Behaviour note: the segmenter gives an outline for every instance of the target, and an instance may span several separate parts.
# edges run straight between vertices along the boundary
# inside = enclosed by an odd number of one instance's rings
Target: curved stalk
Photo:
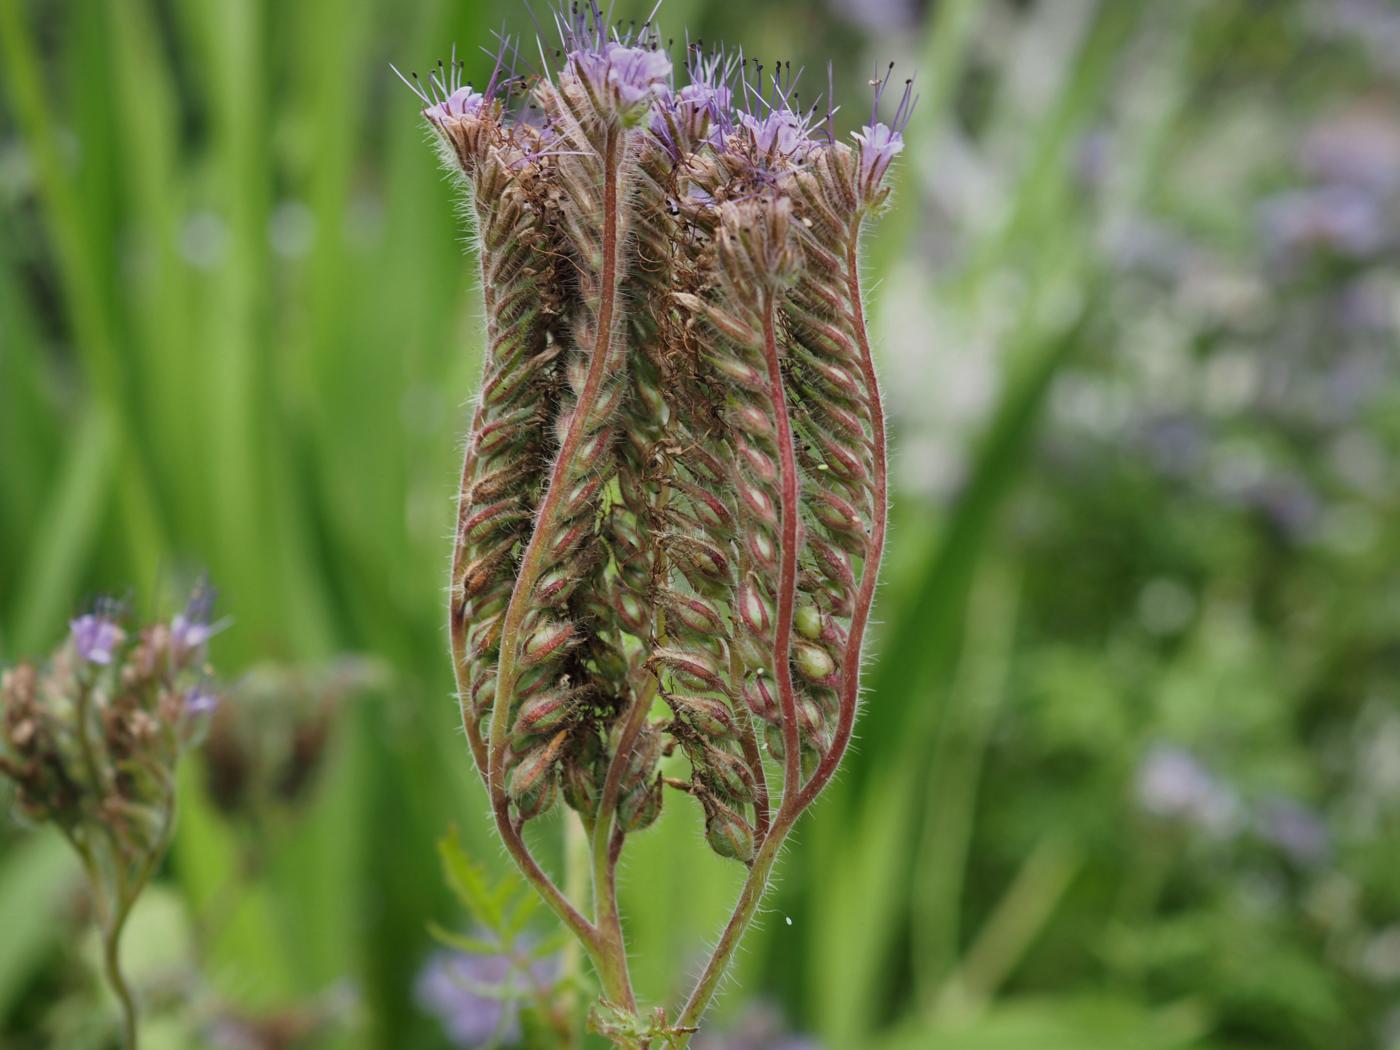
[[[850,628],[841,688],[839,721],[833,743],[807,784],[796,790],[787,790],[767,835],[763,837],[734,909],[675,1024],[677,1048],[687,1047],[694,1029],[713,998],[737,948],[767,890],[772,869],[784,840],[800,814],[809,806],[830,779],[848,746],[859,696],[860,651],[872,604],[885,542],[888,489],[884,419],[865,322],[858,264],[859,220],[852,225],[845,258],[853,328],[860,349],[862,374],[869,392],[875,460],[873,525]],[[783,457],[785,505],[790,477],[788,459],[792,453],[790,435],[787,439],[785,402],[778,418]],[[772,311],[765,311],[765,348],[770,358],[770,376],[778,358],[772,344]],[[779,612],[779,628],[791,619]],[[785,746],[792,752],[785,725]],[[776,651],[785,652],[781,638]]]
[[[774,408],[781,475],[780,520],[781,536],[780,547],[781,559],[775,630],[775,674],[783,717],[784,755],[784,774],[783,809],[787,808],[789,798],[800,791],[800,746],[790,652],[795,603],[798,532],[798,480],[791,428],[774,327],[774,302],[772,290],[765,290],[761,304],[764,350]]]
[[[863,296],[859,273],[859,240],[860,218],[851,224],[845,260],[853,330],[860,350],[862,375],[868,392],[874,455],[873,525],[851,621],[843,666],[838,722],[831,746],[802,791],[798,806],[805,809],[823,789],[839,764],[850,741],[859,698],[860,661],[864,635],[872,605],[885,543],[888,499],[888,476],[884,414],[864,315]]]
[[[619,231],[619,179],[623,147],[620,127],[614,124],[606,130],[603,155],[604,205],[599,297],[594,345],[587,375],[540,503],[533,532],[522,555],[519,570],[502,623],[496,691],[492,709],[490,735],[485,748],[488,759],[487,783],[497,827],[513,859],[558,916],[583,940],[610,1000],[625,1004],[632,996],[620,939],[613,939],[583,917],[534,860],[510,817],[505,781],[506,742],[510,704],[515,691],[520,632],[536,584],[546,567],[546,555],[559,505],[567,488],[573,463],[602,386],[614,332],[620,240]]]

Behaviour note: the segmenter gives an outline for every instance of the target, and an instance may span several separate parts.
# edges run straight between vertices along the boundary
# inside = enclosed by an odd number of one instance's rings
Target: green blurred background
[[[868,241],[872,313],[893,427],[894,513],[862,722],[844,773],[799,829],[707,1048],[1177,1049],[1400,1047],[1400,424],[1400,9],[1382,0],[666,0],[662,28],[836,72],[844,131],[861,122],[869,75],[894,58],[921,87],[893,208]],[[452,1045],[414,1000],[415,976],[434,949],[428,922],[467,928],[440,875],[433,843],[455,823],[473,857],[504,871],[451,701],[442,606],[459,446],[479,364],[482,317],[452,188],[390,63],[423,67],[456,43],[480,77],[492,29],[530,30],[522,7],[506,0],[0,0],[0,662],[49,647],[87,595],[112,591],[156,607],[207,568],[232,619],[214,658],[243,689],[188,783],[171,861],[134,922],[127,951],[152,1006],[151,1046],[432,1048]],[[77,880],[59,841],[0,822],[0,1046],[110,1046]],[[623,902],[643,997],[675,1001],[725,916],[740,873],[702,847],[697,810],[676,803],[628,852]],[[535,831],[542,853],[559,856],[557,820]]]

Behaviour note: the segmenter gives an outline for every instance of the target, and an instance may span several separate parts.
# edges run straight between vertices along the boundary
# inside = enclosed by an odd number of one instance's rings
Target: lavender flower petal
[[[124,637],[124,632],[110,617],[99,613],[85,614],[70,621],[70,633],[78,658],[84,662],[105,666],[112,662],[114,650]]]

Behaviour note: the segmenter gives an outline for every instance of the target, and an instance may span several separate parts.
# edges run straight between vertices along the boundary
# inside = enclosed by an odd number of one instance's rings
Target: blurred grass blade
[[[40,969],[43,959],[59,942],[66,932],[60,916],[65,901],[80,882],[79,862],[58,833],[46,832],[16,843],[0,861],[0,928],[3,932],[4,948],[0,952],[0,1022],[8,1017],[16,1004],[17,996]]]
[[[58,475],[52,485],[48,501],[36,523],[33,545],[24,562],[9,620],[13,626],[13,650],[16,655],[34,653],[50,642],[66,614],[75,610],[83,563],[99,532],[112,484],[115,428],[109,411],[98,405],[84,415],[72,437]]]

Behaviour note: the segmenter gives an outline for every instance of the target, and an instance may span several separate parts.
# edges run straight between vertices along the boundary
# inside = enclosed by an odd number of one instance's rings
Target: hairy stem
[[[764,346],[775,416],[781,475],[780,526],[781,532],[779,589],[777,599],[775,634],[775,672],[783,718],[784,753],[784,810],[800,788],[800,746],[790,652],[795,603],[798,532],[798,480],[792,434],[774,326],[774,300],[772,291],[765,291],[761,305]]]
[[[702,973],[674,1025],[678,1033],[675,1044],[679,1049],[688,1046],[692,1033],[685,1030],[696,1028],[715,993],[744,934],[747,930],[766,891],[772,869],[782,844],[796,817],[796,811],[782,805],[767,836],[761,842],[730,918],[719,938]]]
[[[619,735],[617,749],[609,765],[592,835],[595,907],[595,921],[605,938],[622,960],[620,991],[624,997],[615,1003],[634,1011],[636,1006],[626,965],[626,957],[616,891],[616,867],[621,845],[620,830],[616,850],[613,843],[613,825],[623,777],[631,754],[649,711],[657,686],[656,679],[648,674],[647,680],[637,692]]]
[[[800,796],[798,809],[805,809],[823,789],[839,764],[849,743],[859,699],[859,676],[864,633],[868,623],[885,543],[888,496],[888,478],[885,421],[864,314],[863,295],[859,273],[859,235],[861,218],[852,221],[847,239],[845,265],[853,329],[860,351],[862,375],[869,400],[874,456],[873,522],[850,626],[843,664],[838,723],[832,744]]]
[[[538,510],[535,526],[521,558],[519,570],[503,620],[497,678],[488,749],[489,767],[488,785],[497,826],[513,859],[555,912],[585,943],[609,999],[626,1005],[631,996],[625,957],[619,940],[606,935],[579,913],[537,864],[510,818],[505,769],[509,712],[515,690],[520,633],[536,583],[546,567],[546,557],[560,503],[567,489],[573,463],[598,397],[611,351],[617,290],[619,244],[619,180],[622,155],[621,128],[614,124],[606,128],[603,154],[604,204],[599,301],[596,313],[596,335],[588,371]]]
[[[105,979],[118,1001],[122,1017],[122,1043],[124,1050],[138,1050],[138,1016],[134,996],[121,968],[119,956],[120,938],[124,924],[124,920],[112,924],[103,931],[103,967]]]
[[[779,810],[761,842],[734,909],[702,973],[675,1024],[677,1048],[689,1045],[691,1029],[696,1027],[715,994],[734,953],[765,894],[773,866],[781,846],[800,813],[808,807],[830,779],[848,745],[859,695],[860,653],[875,590],[885,540],[887,504],[887,460],[885,448],[885,424],[865,321],[858,265],[859,221],[852,224],[846,255],[847,279],[854,332],[860,349],[862,373],[870,401],[875,464],[873,525],[850,629],[843,670],[839,721],[833,743],[808,783],[799,790],[786,790]],[[790,487],[795,501],[796,478],[784,401],[778,411],[778,429],[783,457],[784,571],[787,567],[787,503]],[[771,308],[764,316],[765,349],[769,358],[770,378],[777,364]],[[791,756],[795,751],[786,731],[797,726],[785,707],[785,744]],[[779,610],[779,631],[791,623],[791,607],[786,614]],[[776,651],[785,653],[785,641],[781,636]],[[790,698],[790,671],[787,680]]]

